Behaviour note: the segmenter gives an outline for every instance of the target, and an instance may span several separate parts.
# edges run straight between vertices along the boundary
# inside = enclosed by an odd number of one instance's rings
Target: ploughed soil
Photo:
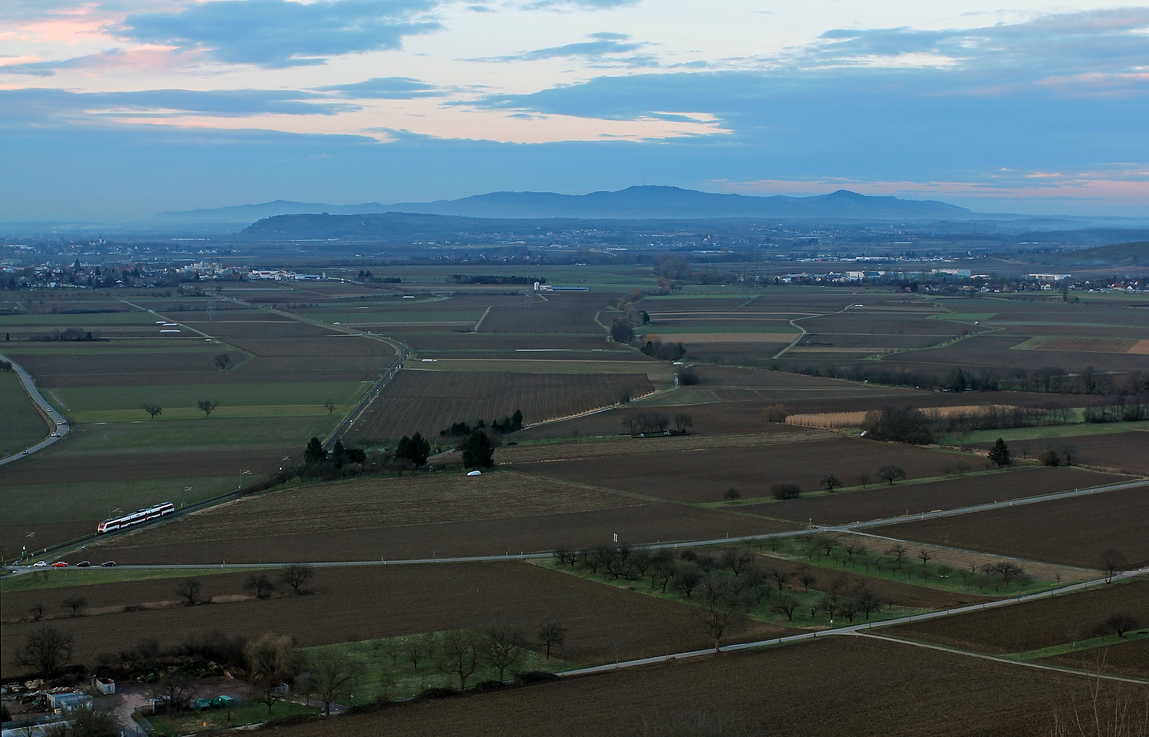
[[[876,482],[879,467],[894,465],[904,469],[910,479],[941,475],[945,466],[952,466],[962,456],[910,446],[856,439],[834,439],[821,441],[741,447],[699,449],[691,452],[674,451],[644,454],[640,464],[625,456],[545,463],[516,467],[520,470],[550,477],[583,482],[679,501],[698,502],[721,501],[730,487],[736,488],[743,498],[768,497],[774,483],[794,483],[805,491],[818,490],[823,477],[832,473],[849,485],[858,483],[857,476],[865,471]]]
[[[660,502],[594,511],[424,524],[394,525],[360,529],[355,518],[345,520],[348,529],[284,534],[265,534],[257,527],[238,525],[194,541],[179,535],[165,536],[166,525],[112,538],[89,554],[97,557],[105,552],[120,563],[190,563],[376,560],[400,560],[512,554],[611,543],[616,533],[619,542],[640,543],[715,539],[782,531],[796,527],[787,523]]]
[[[1019,653],[1067,643],[1091,637],[1093,628],[1113,612],[1127,612],[1136,616],[1144,623],[1149,621],[1149,580],[1140,579],[1130,582],[1105,585],[1086,591],[1011,606],[928,621],[899,625],[881,629],[884,634],[995,654]]]
[[[1082,691],[1088,683],[1082,678],[858,637],[831,637],[773,650],[733,653],[574,678],[532,686],[400,705],[377,712],[275,729],[276,737],[317,737],[391,734],[418,737],[437,735],[503,735],[551,737],[606,735],[701,734],[683,728],[701,720],[737,728],[732,734],[749,734],[748,726],[768,735],[895,737],[1026,736],[1051,725],[1053,705]]]
[[[267,632],[289,634],[306,646],[471,627],[479,629],[502,617],[521,624],[532,637],[542,620],[552,617],[568,628],[564,657],[580,663],[597,663],[710,647],[698,609],[520,562],[430,565],[318,568],[305,596],[292,596],[283,591],[269,599],[257,600],[243,586],[250,572],[203,576],[201,598],[221,602],[182,607],[175,592],[181,578],[94,585],[6,593],[3,598],[3,651],[11,654],[31,632],[47,623],[74,637],[75,661],[93,666],[101,654],[121,652],[152,636],[165,648],[213,631],[255,637]],[[772,638],[797,631],[755,621],[731,638],[731,642]],[[74,595],[84,596],[91,615],[71,618],[60,602]],[[27,610],[41,602],[52,621],[31,622]],[[148,605],[158,608],[96,615],[103,607]],[[2,665],[7,678],[14,666],[7,657]]]
[[[1149,485],[1142,487],[1020,506],[1007,507],[971,514],[902,524],[874,529],[872,532],[908,539],[1077,566],[1097,568],[1099,555],[1108,548],[1123,551],[1133,569],[1149,563]]]
[[[882,482],[859,491],[736,507],[740,511],[803,522],[813,519],[815,524],[832,525],[921,513],[939,509],[951,509],[1076,489],[1128,480],[1120,476],[1066,468],[1030,467],[1004,473],[979,473],[920,484],[897,484],[890,486]]]
[[[1149,679],[1149,639],[1142,639],[1129,642],[1122,642],[1112,635],[1113,644],[1109,646],[1065,654],[1043,659],[1039,662],[1048,664],[1085,670],[1091,672],[1101,672],[1136,678]]]

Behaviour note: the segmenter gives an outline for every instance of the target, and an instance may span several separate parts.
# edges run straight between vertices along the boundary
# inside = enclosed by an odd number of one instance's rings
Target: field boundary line
[[[952,545],[914,541],[922,545],[956,553],[962,553],[975,554],[980,556],[1008,561],[1016,561],[1032,565],[1051,566],[1080,572],[1097,573],[1095,569],[1027,558],[952,546]],[[877,540],[882,540],[892,542],[908,542],[902,539],[860,531],[850,533]]]
[[[833,531],[852,532],[857,530],[915,522],[989,511],[1006,507],[1021,506],[1110,492],[1149,486],[1149,478],[1142,477],[1131,481],[1040,495],[1018,499],[961,507],[953,509],[899,516],[885,520],[872,520],[837,526],[829,525],[820,527],[820,529]]]
[[[474,325],[471,332],[478,333],[482,323],[486,318],[489,314],[493,306],[488,306],[481,317],[479,319]]]
[[[48,402],[39,391],[32,376],[22,367],[4,354],[0,354],[0,360],[8,361],[16,374],[26,395],[34,407],[49,427],[47,435],[35,444],[21,451],[0,459],[0,465],[4,465],[14,462],[45,448],[63,439],[70,431],[70,426],[65,417]]]
[[[1149,685],[1149,680],[1123,676],[1095,673],[1083,670],[1028,661],[1022,661],[945,646],[883,635],[878,635],[859,631],[848,633],[855,636],[902,644],[1001,663],[1021,666],[1044,670],[1117,682],[1130,683],[1140,685]]]
[[[1012,598],[919,614],[911,615],[878,623],[866,622],[830,630],[816,630],[764,640],[727,645],[716,648],[688,651],[576,669],[555,673],[561,677],[587,675],[714,654],[786,645],[826,637],[861,634],[862,630],[868,631],[876,627],[883,628],[925,619],[943,618],[993,608],[1012,606],[1034,600],[1067,594],[1105,584],[1103,578]],[[1134,578],[1145,573],[1149,568],[1115,574],[1113,581]],[[877,639],[884,639],[909,645],[918,645],[911,641],[904,642],[893,637],[873,636]],[[1096,675],[1064,668],[1063,672],[1073,675],[1088,676]],[[1109,678],[1148,685],[1149,681],[1132,680],[1117,676]],[[1026,664],[1051,670],[1063,670],[1057,667]],[[954,653],[979,657],[976,653],[956,651]],[[1002,660],[1010,664],[1021,664],[1016,661]],[[990,659],[996,659],[991,656],[983,656]],[[937,649],[946,649],[937,645]]]
[[[799,321],[819,317],[831,316],[847,312],[853,305],[848,305],[841,310],[831,313],[817,313],[794,318],[789,320],[789,324],[799,330],[800,334],[792,341],[776,354],[771,359],[778,359],[797,345],[808,333],[804,327],[796,324]]]

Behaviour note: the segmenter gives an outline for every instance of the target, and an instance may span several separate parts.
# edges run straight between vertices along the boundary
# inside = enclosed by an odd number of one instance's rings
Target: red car
[[[53,569],[54,568],[64,568],[68,567],[68,563],[61,561],[59,561],[52,564]]]

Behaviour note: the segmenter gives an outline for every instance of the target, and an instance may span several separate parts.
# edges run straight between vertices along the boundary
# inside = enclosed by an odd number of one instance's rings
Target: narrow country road
[[[49,435],[41,441],[25,450],[19,451],[0,460],[0,466],[17,461],[33,453],[48,447],[62,439],[69,433],[70,429],[66,419],[42,396],[29,373],[23,368],[0,353],[0,360],[9,361],[28,395],[42,413],[46,415],[54,426]]]

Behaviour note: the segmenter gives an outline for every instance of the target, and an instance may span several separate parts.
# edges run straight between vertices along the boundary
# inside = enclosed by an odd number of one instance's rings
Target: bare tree
[[[275,589],[275,583],[263,572],[250,575],[243,586],[247,590],[254,591],[259,599],[269,598]]]
[[[1123,638],[1127,632],[1137,629],[1140,625],[1139,619],[1135,616],[1127,612],[1114,612],[1107,616],[1102,625],[1102,631],[1115,633],[1119,638]]]
[[[795,597],[788,593],[780,593],[773,598],[772,605],[778,612],[786,615],[789,621],[793,621],[793,615],[799,605],[798,601]]]
[[[87,601],[84,597],[77,595],[72,595],[63,600],[62,605],[64,608],[72,610],[70,616],[74,618],[78,616],[83,608],[87,605]]]
[[[275,703],[284,699],[285,695],[281,686],[298,672],[301,662],[291,637],[266,634],[246,646],[243,652],[249,667],[252,688],[252,699],[267,706],[270,718]]]
[[[40,677],[46,680],[56,676],[71,660],[73,649],[73,635],[62,633],[53,627],[45,625],[29,634],[23,646],[17,649],[14,654],[15,665],[30,667],[34,669]]]
[[[215,356],[214,361],[215,365],[221,370],[226,370],[231,361],[230,356],[225,353]]]
[[[691,414],[679,413],[674,415],[673,422],[677,432],[685,434],[688,428],[693,426]]]
[[[850,540],[845,543],[843,549],[851,563],[855,556],[859,556],[864,557],[868,551],[865,545],[856,541]]]
[[[544,649],[545,656],[549,661],[553,649],[562,650],[565,644],[565,640],[568,630],[558,620],[551,618],[547,618],[540,625],[537,638],[539,643]]]
[[[366,671],[362,662],[340,649],[324,648],[309,656],[306,664],[310,674],[308,684],[311,693],[324,704],[324,713],[329,716],[332,704],[351,693],[356,684]]]
[[[725,576],[712,572],[703,579],[701,591],[701,606],[703,613],[703,624],[708,635],[714,639],[716,654],[720,651],[722,638],[728,632],[742,623],[740,602],[735,592]]]
[[[409,637],[403,643],[401,650],[403,658],[412,664],[413,671],[418,672],[418,665],[421,660],[432,658],[434,654],[434,649],[435,642],[433,633],[428,633],[432,636],[429,639],[426,635]]]
[[[868,484],[872,482],[872,476],[867,472],[863,472],[857,476],[857,480],[860,485],[864,488],[868,487]]]
[[[184,599],[187,606],[194,606],[198,601],[202,586],[202,581],[197,578],[186,578],[178,582],[175,588],[176,595]]]
[[[169,717],[175,717],[187,710],[195,696],[196,690],[194,682],[189,678],[180,674],[166,674],[153,684],[149,690],[152,697],[163,701],[165,711]]]
[[[797,579],[803,586],[804,592],[809,592],[809,588],[817,582],[816,576],[807,568],[803,567],[798,570],[795,575]]]
[[[736,576],[741,576],[743,572],[748,568],[754,559],[754,556],[748,551],[736,549],[727,549],[722,552],[722,564]]]
[[[691,598],[692,594],[701,582],[701,573],[698,566],[693,563],[687,562],[681,562],[676,566],[673,578],[673,583],[675,588],[686,598]]]
[[[740,499],[742,495],[736,487],[731,487],[724,493],[724,499],[728,502],[733,503]]]
[[[465,690],[467,681],[478,669],[479,656],[474,633],[469,630],[456,630],[446,633],[440,648],[438,666],[442,673],[459,677],[459,690]]]
[[[328,410],[329,414],[333,413],[333,412],[337,405],[335,403],[332,398],[328,398],[323,406]]]
[[[526,652],[525,643],[526,637],[521,627],[511,622],[503,620],[494,622],[484,630],[478,644],[484,662],[497,670],[499,682],[505,681],[505,672],[523,658]]]
[[[160,405],[152,403],[144,403],[141,407],[144,411],[148,413],[153,420],[155,416],[162,414],[162,409]]]
[[[821,483],[822,487],[826,489],[828,492],[833,493],[835,489],[844,486],[843,482],[834,474],[828,474],[822,478]]]
[[[210,416],[213,410],[219,406],[219,402],[215,400],[198,400],[197,405],[198,409],[204,412],[206,417]]]
[[[935,557],[935,554],[927,549],[923,548],[919,550],[917,556],[922,562],[922,566],[927,566],[931,560]]]
[[[1128,568],[1128,560],[1125,554],[1121,551],[1113,548],[1110,548],[1103,551],[1099,556],[1098,560],[1099,566],[1105,573],[1105,583],[1110,583],[1117,572]]]
[[[301,595],[307,592],[303,587],[314,575],[314,568],[310,565],[306,563],[290,563],[282,569],[280,577],[280,582],[284,585],[290,588],[294,595]]]
[[[892,556],[899,567],[900,567],[909,551],[905,545],[899,543],[886,550],[886,554]]]
[[[878,477],[886,481],[891,485],[897,480],[907,478],[905,470],[893,464],[882,466],[878,471]]]

